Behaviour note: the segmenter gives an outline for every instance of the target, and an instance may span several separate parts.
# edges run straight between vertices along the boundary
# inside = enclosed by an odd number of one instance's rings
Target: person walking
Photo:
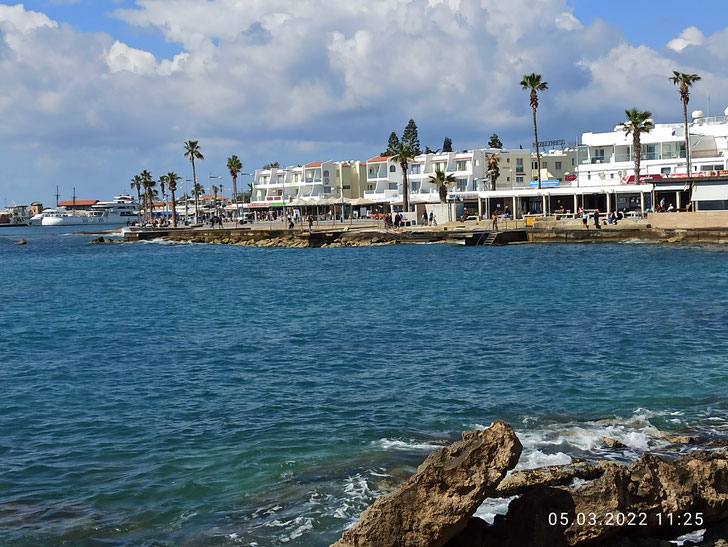
[[[312,232],[313,217],[309,214],[307,218],[308,226],[308,231],[310,235]]]
[[[594,212],[594,218],[595,228],[597,229],[601,229],[600,224],[600,213],[599,209],[596,209]]]
[[[498,220],[498,216],[495,212],[491,214],[492,225],[492,229],[495,233],[496,232],[498,231],[497,226]]]

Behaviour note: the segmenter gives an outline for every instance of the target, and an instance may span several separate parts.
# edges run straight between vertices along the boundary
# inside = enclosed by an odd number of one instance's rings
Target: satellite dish
[[[728,117],[728,106],[724,111],[724,115]]]
[[[704,116],[704,114],[702,110],[693,110],[691,114],[692,119],[694,120],[705,117]]]

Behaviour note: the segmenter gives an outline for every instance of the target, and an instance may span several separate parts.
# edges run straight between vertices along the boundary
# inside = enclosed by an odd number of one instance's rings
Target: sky
[[[438,149],[447,135],[457,150],[484,146],[495,132],[507,148],[531,147],[533,127],[527,93],[518,86],[524,74],[539,72],[549,87],[539,95],[539,140],[577,141],[584,131],[611,131],[631,106],[650,111],[657,123],[680,122],[683,113],[676,87],[668,80],[674,70],[700,74],[688,107],[720,115],[728,104],[728,47],[728,3],[723,0],[676,1],[616,0],[337,0],[29,0],[22,3],[0,2],[0,206],[38,201],[54,206],[56,187],[63,198],[103,199],[128,190],[131,178],[146,168],[156,178],[171,171],[191,180],[191,164],[183,157],[185,140],[198,140],[205,160],[197,162],[197,179],[207,187],[216,183],[229,196],[231,183],[225,162],[233,153],[241,159],[246,174],[274,160],[285,166],[325,160],[365,160],[382,153],[392,130],[400,134],[411,117],[416,121],[422,146]]]

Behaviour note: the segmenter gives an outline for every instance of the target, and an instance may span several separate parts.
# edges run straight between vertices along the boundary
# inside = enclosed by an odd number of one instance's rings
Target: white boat
[[[43,215],[41,222],[43,226],[92,225],[128,225],[138,218],[137,204],[131,196],[127,194],[118,195],[111,201],[95,203],[88,211],[73,211],[59,210]]]
[[[29,219],[28,224],[31,226],[37,226],[42,225],[42,219],[46,216],[57,213],[60,209],[49,208],[45,208],[41,212],[34,215]],[[66,210],[61,208],[64,212]]]
[[[27,210],[27,206],[12,205],[0,211],[0,227],[19,226],[27,226],[29,223],[30,215]]]

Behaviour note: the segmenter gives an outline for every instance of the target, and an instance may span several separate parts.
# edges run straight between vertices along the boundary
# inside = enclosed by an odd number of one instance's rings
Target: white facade
[[[582,135],[583,146],[579,154],[578,181],[580,186],[634,183],[634,157],[632,147],[632,135],[626,135],[620,126],[616,126],[612,132],[595,133],[589,132]],[[641,151],[640,180],[658,180],[662,178],[684,178],[688,176],[685,149],[685,132],[683,123],[656,124],[650,132],[641,134]],[[695,116],[689,127],[692,176],[700,176],[705,173],[725,170],[726,157],[728,153],[728,124],[725,116],[708,118]],[[694,114],[703,114],[697,110]]]

